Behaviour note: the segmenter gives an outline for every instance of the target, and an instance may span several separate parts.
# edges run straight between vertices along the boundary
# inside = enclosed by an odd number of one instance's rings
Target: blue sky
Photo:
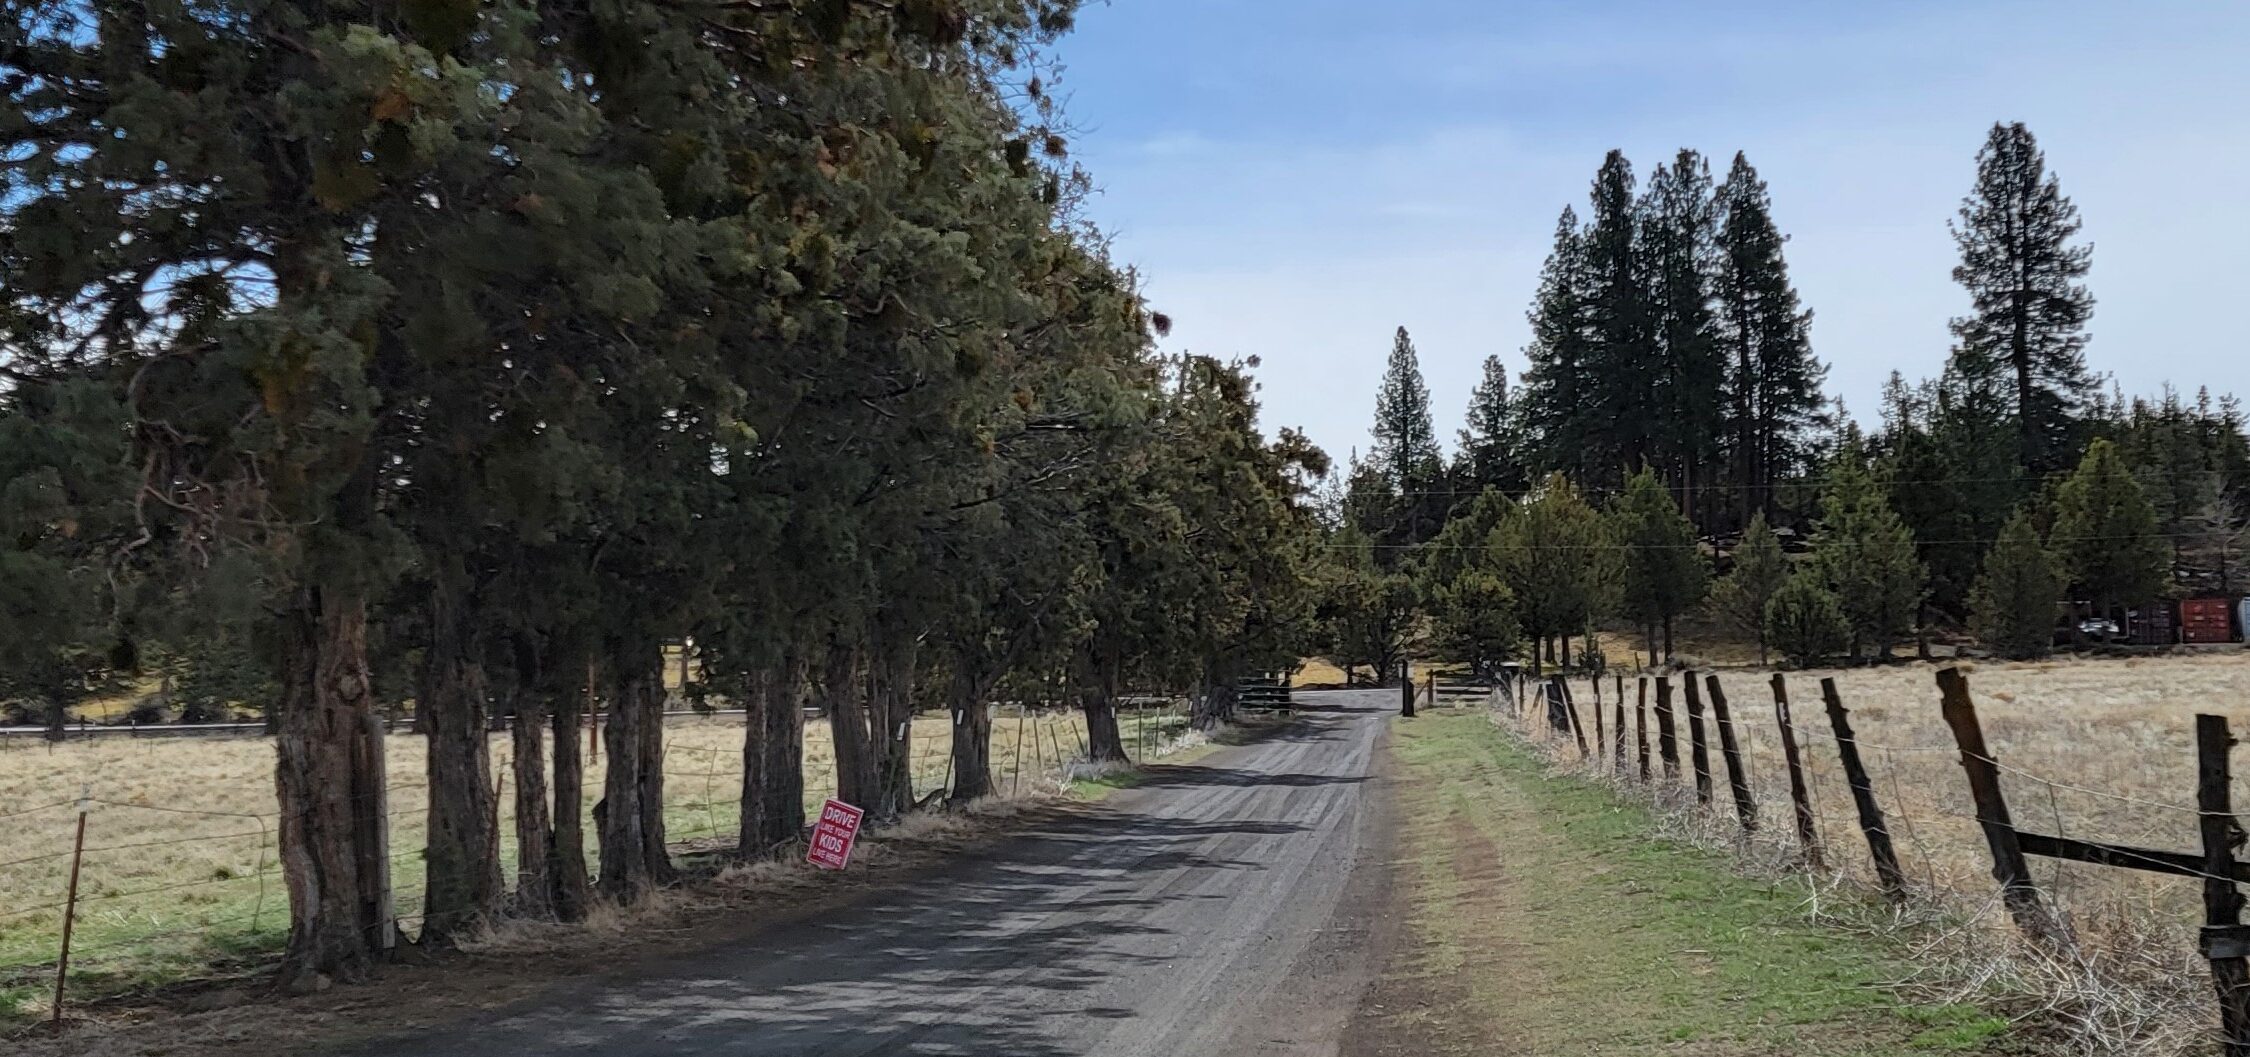
[[[2250,341],[2242,327],[2250,268],[2250,3],[2084,2],[1515,3],[1468,0],[1120,0],[1088,8],[1059,50],[1077,151],[1103,189],[1090,208],[1176,327],[1168,348],[1261,357],[1265,424],[1303,426],[1336,456],[1361,446],[1394,327],[1414,332],[1443,438],[1450,441],[1487,353],[1521,371],[1526,310],[1559,208],[1580,203],[1604,152],[1624,148],[1642,176],[1682,145],[1703,150],[1719,175],[1739,148],[1766,177],[1831,387],[1865,421],[1890,370],[1932,376],[1947,355],[1947,319],[1965,308],[1946,225],[1971,182],[1974,154],[1994,120],[2024,120],[2039,137],[2095,244],[2091,364],[2137,394],[2171,382],[2250,394]]]

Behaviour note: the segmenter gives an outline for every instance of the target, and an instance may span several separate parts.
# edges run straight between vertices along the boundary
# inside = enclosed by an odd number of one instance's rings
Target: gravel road
[[[1379,772],[1386,714],[1397,706],[1395,691],[1303,694],[1306,720],[1256,744],[1222,750],[1193,765],[1162,768],[1155,779],[1088,809],[1038,825],[991,856],[962,863],[916,884],[689,959],[639,965],[469,1024],[366,1048],[387,1057],[763,1055],[1029,1057],[1334,1056],[1389,943],[1389,792]]]

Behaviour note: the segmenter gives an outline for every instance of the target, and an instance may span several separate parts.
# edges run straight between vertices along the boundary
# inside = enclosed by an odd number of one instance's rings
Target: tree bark
[[[827,712],[835,754],[837,799],[863,808],[875,801],[878,786],[873,748],[875,732],[870,728],[869,702],[857,693],[858,658],[855,651],[841,644],[830,644],[822,669],[819,688]]]
[[[744,858],[762,858],[775,848],[799,840],[804,831],[801,688],[804,663],[792,651],[747,679],[743,783],[737,853]]]
[[[580,742],[585,703],[591,695],[591,687],[566,686],[550,687],[553,743],[553,796],[552,841],[549,866],[552,907],[557,920],[580,921],[587,911],[590,895],[581,817],[584,792],[583,760]],[[558,672],[581,670],[582,666],[574,663],[557,665]]]
[[[280,987],[293,994],[316,990],[328,979],[361,980],[377,955],[391,946],[396,934],[389,903],[387,822],[380,726],[374,715],[367,658],[365,603],[357,593],[305,588],[281,619],[280,693],[275,704],[279,854],[290,903],[290,932],[279,972]]]
[[[1089,656],[1084,660],[1080,689],[1080,700],[1088,730],[1087,738],[1089,762],[1129,762],[1129,756],[1124,745],[1115,710],[1116,668],[1108,659]]]
[[[870,804],[864,805],[872,816],[886,820],[899,818],[913,806],[912,773],[912,684],[916,651],[911,640],[893,630],[878,629],[868,675],[868,704],[875,785]]]
[[[417,693],[417,711],[423,716],[426,735],[428,792],[423,944],[448,948],[482,925],[497,908],[503,891],[502,870],[498,860],[494,794],[489,754],[488,688],[472,615],[459,595],[442,585],[431,592],[430,631]]]
[[[517,843],[515,915],[536,920],[552,920],[555,916],[555,896],[552,878],[555,838],[549,811],[542,710],[538,692],[529,679],[536,673],[524,673],[513,693],[511,736],[515,790],[515,830]]]
[[[1197,730],[1210,731],[1232,721],[1237,717],[1239,702],[1239,677],[1225,668],[1214,666],[1206,669],[1204,692],[1195,700],[1190,720]]]
[[[605,895],[622,903],[637,903],[656,887],[669,882],[674,877],[665,847],[663,815],[661,651],[645,642],[619,649],[614,656],[614,690],[602,737],[609,756],[602,803],[597,805],[596,818],[602,858],[600,888]]]
[[[965,803],[991,796],[994,791],[990,771],[991,713],[975,680],[965,676],[956,676],[950,715],[953,724],[952,765],[953,786],[948,799],[951,803]]]

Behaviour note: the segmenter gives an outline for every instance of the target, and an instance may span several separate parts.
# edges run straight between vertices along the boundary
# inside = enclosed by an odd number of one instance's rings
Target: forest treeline
[[[2060,636],[2113,637],[2136,608],[2176,595],[2241,593],[2235,562],[2250,509],[2250,444],[2240,403],[2204,392],[2128,400],[2087,366],[2091,247],[2079,239],[2079,216],[2024,125],[1993,126],[1952,229],[1968,311],[1951,321],[1955,342],[1941,377],[1913,383],[1894,373],[1883,394],[1880,426],[1864,430],[1827,394],[1765,183],[1741,153],[1716,185],[1701,154],[1683,149],[1639,185],[1624,154],[1611,151],[1593,180],[1585,219],[1565,208],[1529,314],[1531,338],[1519,376],[1491,355],[1450,455],[1438,444],[1412,338],[1399,329],[1377,403],[1371,446],[1322,497],[1334,560],[1329,644],[1338,663],[1387,675],[1415,649],[1489,669],[1510,661],[1550,664],[1600,663],[1594,631],[1616,625],[1638,632],[1652,664],[1670,656],[1679,618],[1706,615],[1796,660],[1881,657],[1907,639],[1963,630],[2011,657],[2046,653]]]
[[[400,850],[387,845],[380,713],[409,707],[426,744],[429,822],[418,942],[443,947],[497,916],[576,919],[594,898],[632,903],[674,877],[663,818],[665,649],[686,642],[695,662],[688,696],[746,707],[739,851],[756,858],[802,838],[805,706],[832,725],[839,795],[887,821],[911,809],[911,714],[942,704],[954,718],[951,798],[988,795],[991,700],[1066,700],[1085,710],[1095,759],[1124,757],[1112,703],[1124,687],[1191,696],[1200,725],[1224,721],[1242,674],[1295,663],[1314,617],[1318,529],[1305,494],[1327,461],[1298,433],[1260,434],[1250,364],[1154,352],[1164,326],[1079,209],[1091,182],[1072,162],[1045,48],[1072,24],[1074,0],[636,0],[596,5],[450,0],[404,5],[94,2],[8,4],[0,70],[11,103],[0,120],[0,312],[0,696],[55,723],[88,696],[161,678],[188,711],[264,710],[276,735],[280,857],[292,912],[281,981],[296,990],[360,974],[398,935],[383,902]],[[512,726],[517,863],[503,872],[488,729]],[[581,726],[598,711],[609,765],[593,820],[581,818]]]

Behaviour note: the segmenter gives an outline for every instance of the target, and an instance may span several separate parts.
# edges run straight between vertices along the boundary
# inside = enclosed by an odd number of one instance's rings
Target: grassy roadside
[[[1391,1038],[1413,1038],[1415,1052],[1442,1054],[1601,1054],[1663,1049],[1699,1055],[1771,1054],[1834,1055],[2012,1051],[2006,1022],[1967,1008],[1919,1006],[1903,1002],[1882,985],[1905,975],[1896,950],[1806,924],[1791,892],[1736,875],[1716,856],[1653,840],[1651,817],[1593,784],[1545,776],[1539,763],[1480,715],[1433,715],[1396,725],[1392,744],[1399,765],[1400,883],[1411,933],[1381,1006]]]

